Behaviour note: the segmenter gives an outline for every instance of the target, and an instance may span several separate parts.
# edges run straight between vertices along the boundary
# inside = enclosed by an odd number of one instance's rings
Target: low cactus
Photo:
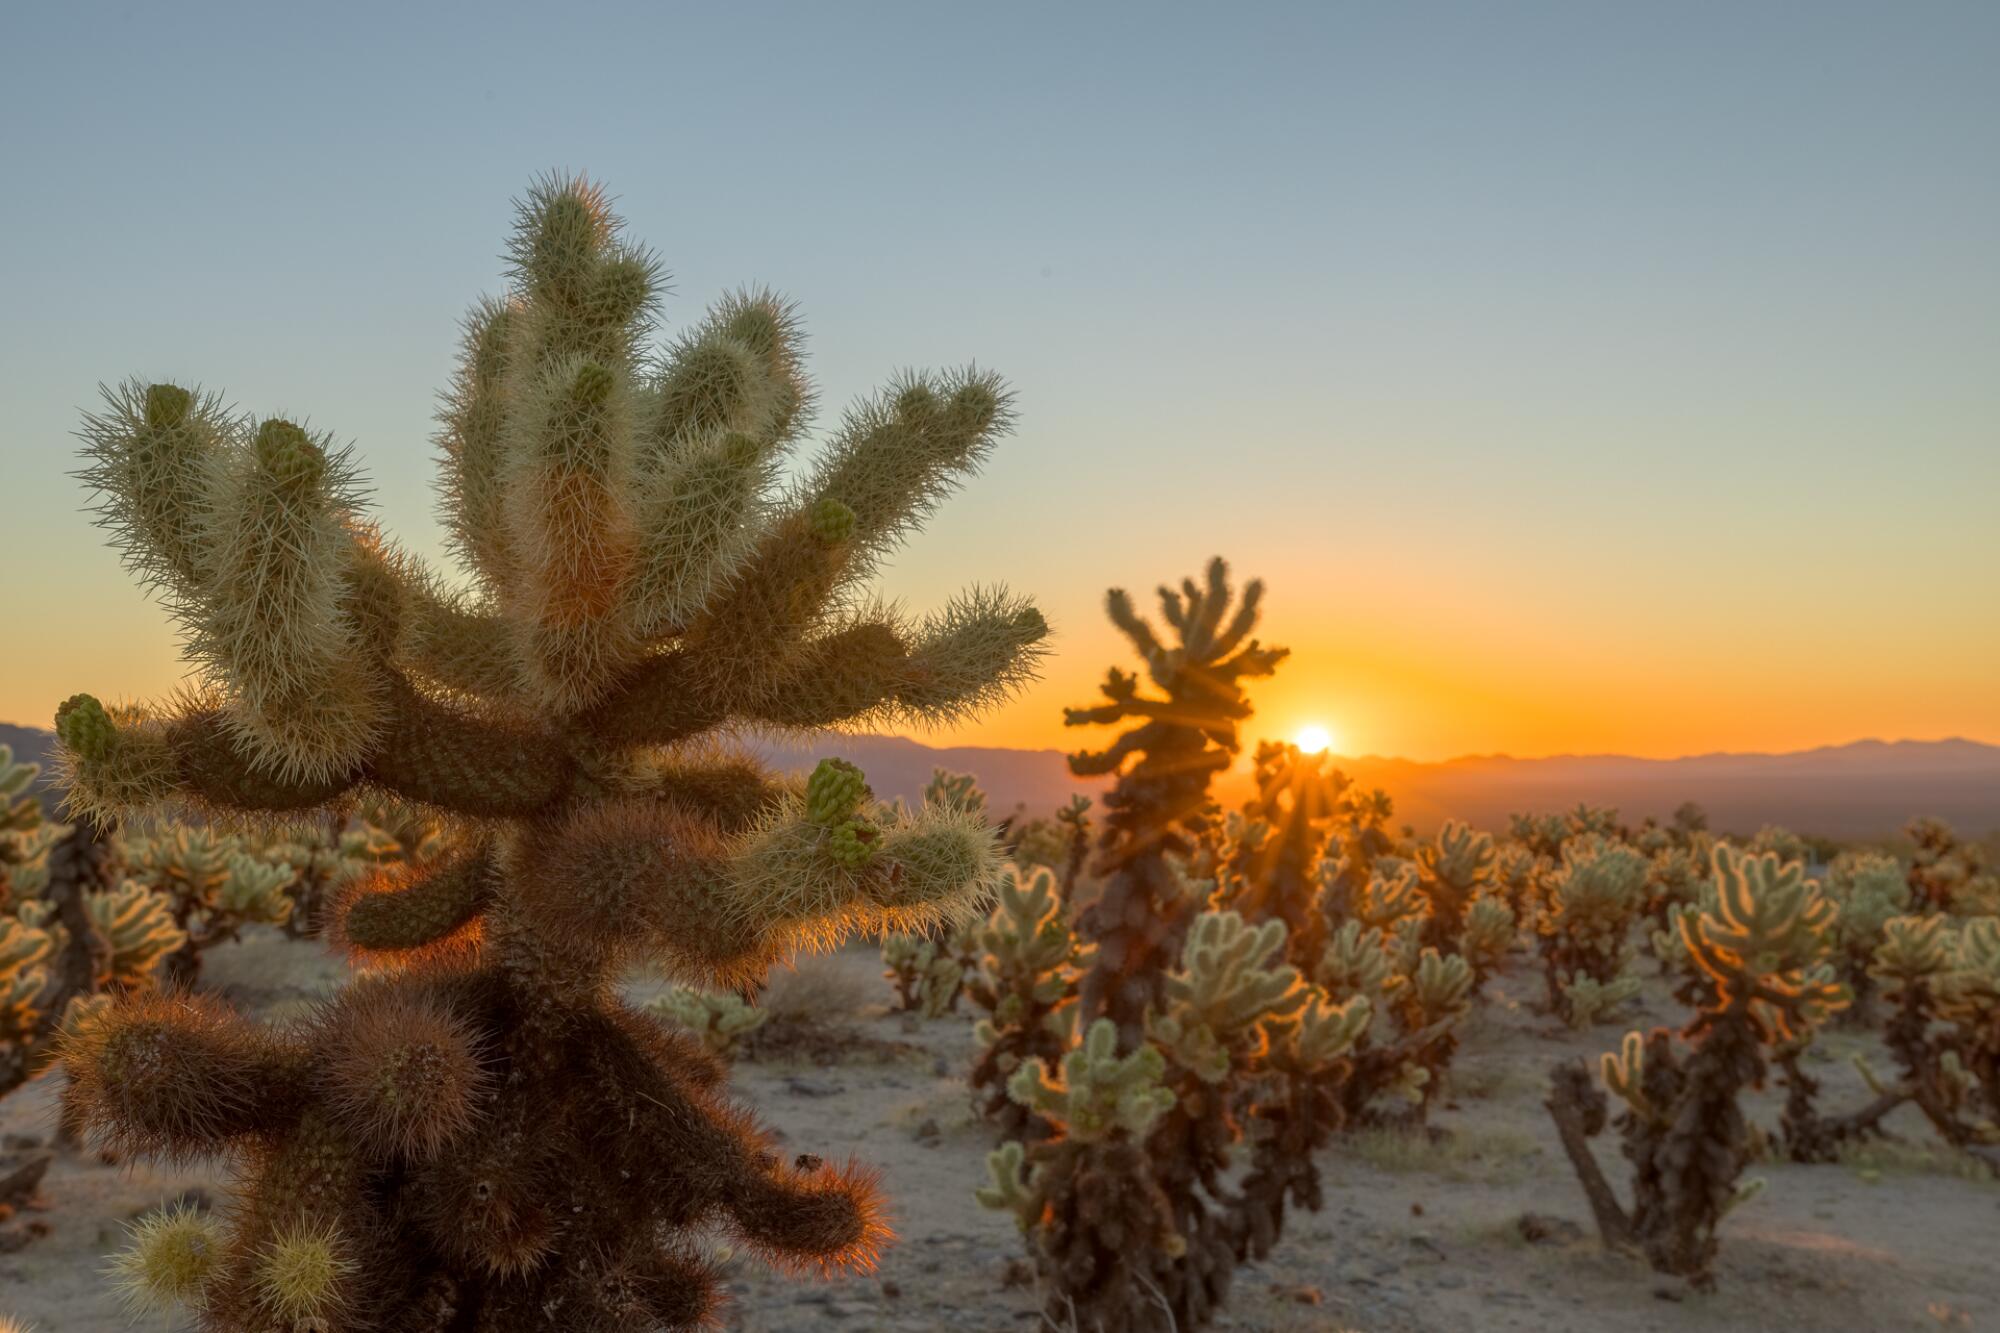
[[[1496,858],[1493,838],[1457,821],[1447,821],[1434,840],[1417,848],[1418,886],[1427,906],[1423,943],[1447,953],[1462,950],[1468,912],[1475,901],[1493,890]]]
[[[1047,1134],[1048,1122],[1008,1093],[1009,1082],[1024,1065],[1039,1063],[1048,1074],[1072,1047],[1077,951],[1054,875],[1044,867],[1025,870],[1012,863],[1002,869],[992,915],[977,934],[979,961],[966,980],[966,991],[973,1004],[987,1015],[975,1025],[976,1058],[969,1079],[977,1110],[998,1128],[1001,1138],[1033,1143]]]
[[[1750,1129],[1739,1103],[1744,1089],[1761,1085],[1771,1051],[1795,1047],[1848,1000],[1827,961],[1836,909],[1798,864],[1782,865],[1775,855],[1749,856],[1724,846],[1714,849],[1715,905],[1684,924],[1687,949],[1714,985],[1679,1042],[1668,1030],[1632,1034],[1601,1062],[1604,1083],[1626,1106],[1618,1121],[1626,1155],[1633,1164],[1633,1201],[1629,1212],[1617,1201],[1587,1144],[1607,1119],[1606,1103],[1580,1062],[1558,1066],[1548,1105],[1608,1245],[1639,1248],[1658,1271],[1684,1277],[1697,1287],[1712,1287],[1717,1225],[1747,1194],[1739,1176],[1753,1153]]]
[[[288,920],[295,904],[289,894],[296,874],[288,860],[267,860],[250,854],[243,839],[184,824],[171,824],[125,837],[125,855],[134,880],[165,900],[182,941],[166,956],[165,977],[174,985],[191,986],[199,975],[203,952],[239,938],[246,927],[259,924],[281,926]]]
[[[955,1012],[967,975],[967,966],[957,950],[970,940],[970,926],[944,941],[905,934],[886,935],[880,950],[886,976],[896,989],[900,1012],[916,1014],[926,1019],[938,1019]]]
[[[744,1039],[764,1024],[769,1015],[737,995],[676,986],[669,988],[647,1006],[648,1012],[669,1020],[698,1038],[705,1050],[719,1059],[732,1060],[738,1055]]]
[[[1563,846],[1561,866],[1552,873],[1543,906],[1536,922],[1549,1007],[1577,1027],[1599,1018],[1607,1004],[1636,992],[1636,986],[1622,982],[1632,958],[1630,936],[1645,907],[1648,860],[1634,850],[1588,830],[1586,814],[1572,818],[1579,831]]]

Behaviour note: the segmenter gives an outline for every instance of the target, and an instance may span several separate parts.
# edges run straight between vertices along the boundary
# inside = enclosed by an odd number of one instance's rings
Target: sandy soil
[[[1726,1223],[1718,1295],[1694,1296],[1596,1245],[1582,1196],[1539,1101],[1546,1068],[1556,1059],[1611,1048],[1622,1027],[1573,1034],[1526,1007],[1534,985],[1524,973],[1501,981],[1465,1036],[1452,1101],[1436,1119],[1451,1135],[1441,1146],[1363,1133],[1327,1154],[1328,1209],[1298,1219],[1272,1261],[1242,1270],[1225,1329],[1412,1333],[1534,1329],[1539,1333],[1652,1333],[2000,1329],[2000,1189],[1934,1150],[1920,1122],[1891,1122],[1909,1141],[1841,1166],[1760,1165],[1770,1187]],[[970,1197],[991,1138],[970,1113],[961,1076],[970,1042],[969,1016],[918,1024],[885,1012],[890,996],[872,952],[856,949],[810,965],[852,971],[876,1002],[855,1019],[872,1044],[827,1066],[805,1059],[738,1064],[737,1093],[799,1151],[858,1156],[880,1167],[902,1239],[875,1276],[824,1286],[800,1285],[734,1259],[732,1329],[1030,1330],[1039,1326],[1035,1293],[1020,1284],[1022,1248],[1010,1219],[981,1210]],[[47,1233],[0,1259],[0,1310],[36,1324],[41,1333],[111,1333],[131,1326],[99,1275],[130,1217],[186,1189],[223,1190],[215,1171],[165,1171],[58,1153],[37,1206],[15,1219]],[[307,1002],[337,981],[337,967],[308,946],[265,935],[214,953],[207,981],[253,1011],[275,1016]],[[47,1142],[56,1087],[48,1080],[0,1102],[0,1137],[18,1161],[26,1135]],[[1872,1037],[1835,1030],[1815,1066],[1833,1110],[1863,1099],[1847,1056],[1875,1048]],[[1635,1023],[1679,1022],[1677,1007],[1655,990]],[[1558,1219],[1540,1241],[1526,1240],[1518,1223],[1524,1212]],[[1615,1179],[1623,1179],[1608,1135],[1598,1146]],[[1759,1101],[1762,1119],[1775,1122],[1775,1098]]]

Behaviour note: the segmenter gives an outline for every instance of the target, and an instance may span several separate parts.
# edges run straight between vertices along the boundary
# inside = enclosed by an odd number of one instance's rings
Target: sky
[[[1044,679],[1012,703],[931,743],[1069,745],[1060,717],[1129,654],[1102,614],[1104,589],[1177,581],[1217,553],[1268,584],[1263,635],[1293,656],[1256,694],[1255,735],[1326,726],[1338,751],[1412,756],[1795,749],[1868,737],[2000,739],[2000,47],[2000,5],[1827,3],[1801,4],[822,5],[7,5],[0,12],[0,491],[5,518],[0,719],[43,724],[66,695],[157,696],[182,674],[172,630],[83,514],[73,432],[101,383],[130,376],[203,382],[255,414],[299,414],[353,442],[387,529],[440,562],[431,436],[463,309],[501,286],[510,200],[548,169],[589,172],[673,273],[670,326],[743,282],[768,283],[800,302],[827,417],[902,367],[980,363],[1013,382],[1020,423],[986,470],[888,564],[882,592],[920,609],[975,581],[1032,592],[1057,631]]]

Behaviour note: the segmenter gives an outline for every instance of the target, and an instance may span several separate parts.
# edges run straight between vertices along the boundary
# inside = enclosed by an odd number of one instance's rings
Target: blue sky
[[[356,442],[387,528],[434,554],[429,430],[463,307],[499,285],[509,197],[551,167],[590,172],[674,273],[670,322],[740,282],[767,282],[801,302],[829,408],[907,365],[991,364],[1018,386],[1019,435],[887,573],[886,590],[921,605],[970,580],[1002,579],[1037,593],[1063,636],[1047,684],[966,738],[1056,744],[1056,708],[1082,700],[1120,646],[1099,622],[1102,588],[1179,577],[1216,551],[1272,581],[1270,632],[1297,652],[1267,701],[1275,726],[1329,720],[1345,747],[1428,756],[1490,750],[1771,748],[1869,735],[2000,734],[2000,8],[1987,4],[323,6],[11,6],[0,19],[0,402],[11,565],[4,623],[63,626],[0,679],[0,716],[37,722],[72,689],[154,694],[175,677],[171,633],[78,512],[71,432],[101,379],[199,379],[254,412],[299,414]]]

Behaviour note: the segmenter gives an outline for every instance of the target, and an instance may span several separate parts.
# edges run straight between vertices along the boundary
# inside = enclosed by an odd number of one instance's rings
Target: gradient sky
[[[1328,724],[1340,750],[1412,755],[1792,748],[1864,737],[2000,736],[2000,4],[1565,4],[555,6],[10,4],[0,14],[0,438],[7,533],[0,718],[43,724],[67,693],[154,695],[179,676],[171,632],[81,513],[71,432],[101,379],[200,379],[258,414],[297,413],[356,442],[388,528],[435,556],[430,420],[464,306],[499,285],[509,198],[549,167],[591,172],[675,274],[668,320],[690,319],[730,285],[766,281],[802,303],[823,395],[836,408],[899,367],[980,361],[1013,379],[1022,422],[991,468],[893,562],[885,591],[922,606],[968,581],[1001,579],[1037,594],[1060,636],[1044,683],[953,741],[1061,745],[1060,705],[1086,702],[1123,645],[1101,619],[1102,590],[1193,573],[1214,552],[1270,582],[1266,633],[1295,657],[1260,693],[1260,731]]]

